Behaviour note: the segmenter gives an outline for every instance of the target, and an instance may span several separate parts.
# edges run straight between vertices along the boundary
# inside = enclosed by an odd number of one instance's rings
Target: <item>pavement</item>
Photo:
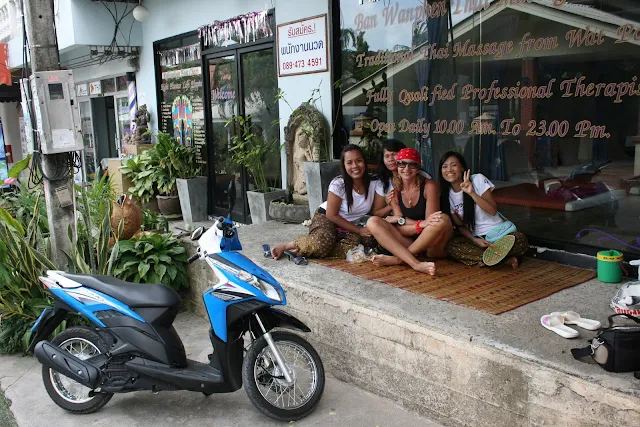
[[[96,413],[87,415],[73,415],[56,406],[46,393],[42,381],[42,367],[33,356],[0,356],[0,387],[10,404],[10,408],[19,427],[40,427],[49,425],[71,427],[106,426],[141,427],[214,425],[218,427],[235,426],[279,426],[291,424],[298,426],[401,427],[438,427],[437,423],[409,411],[391,401],[364,391],[356,387],[333,378],[327,373],[325,392],[314,412],[305,419],[289,423],[276,422],[262,415],[250,402],[243,389],[234,393],[213,395],[206,397],[199,393],[189,392],[161,392],[155,395],[149,391],[115,395],[108,404]],[[189,358],[204,362],[211,351],[211,346],[208,336],[209,323],[192,313],[181,313],[176,320],[175,326],[184,342]]]

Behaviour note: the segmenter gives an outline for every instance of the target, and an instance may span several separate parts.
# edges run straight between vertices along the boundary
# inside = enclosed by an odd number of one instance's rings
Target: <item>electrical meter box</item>
[[[32,119],[35,123],[40,143],[40,149],[43,154],[52,154],[77,151],[83,150],[84,146],[81,131],[80,115],[76,98],[73,74],[71,70],[35,72],[30,77],[34,115]]]

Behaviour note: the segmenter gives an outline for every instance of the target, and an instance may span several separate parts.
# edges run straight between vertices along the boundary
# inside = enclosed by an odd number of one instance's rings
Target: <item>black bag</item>
[[[596,337],[592,339],[589,346],[582,348],[576,348],[571,350],[574,358],[579,359],[589,356],[597,363],[606,370],[610,372],[625,372],[640,371],[640,319],[631,315],[621,314],[616,314],[608,317],[609,327],[600,331]],[[625,317],[634,321],[634,325],[624,324],[614,325],[614,318],[620,316]],[[640,378],[640,374],[636,372],[636,378]]]

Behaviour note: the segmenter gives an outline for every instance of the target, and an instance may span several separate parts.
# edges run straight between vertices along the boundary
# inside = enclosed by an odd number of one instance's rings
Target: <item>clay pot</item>
[[[112,201],[113,208],[111,218],[111,226],[113,230],[117,232],[119,224],[121,219],[124,219],[123,230],[119,237],[119,240],[128,240],[136,234],[140,230],[142,223],[142,210],[131,199],[131,197],[125,197],[124,203],[121,205],[116,201]]]

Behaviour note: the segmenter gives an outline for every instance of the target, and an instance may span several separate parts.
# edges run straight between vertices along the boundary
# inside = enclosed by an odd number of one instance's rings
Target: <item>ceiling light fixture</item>
[[[149,17],[150,13],[148,9],[144,6],[142,4],[142,0],[140,0],[138,5],[133,9],[133,15],[134,19],[138,21],[143,22]]]

